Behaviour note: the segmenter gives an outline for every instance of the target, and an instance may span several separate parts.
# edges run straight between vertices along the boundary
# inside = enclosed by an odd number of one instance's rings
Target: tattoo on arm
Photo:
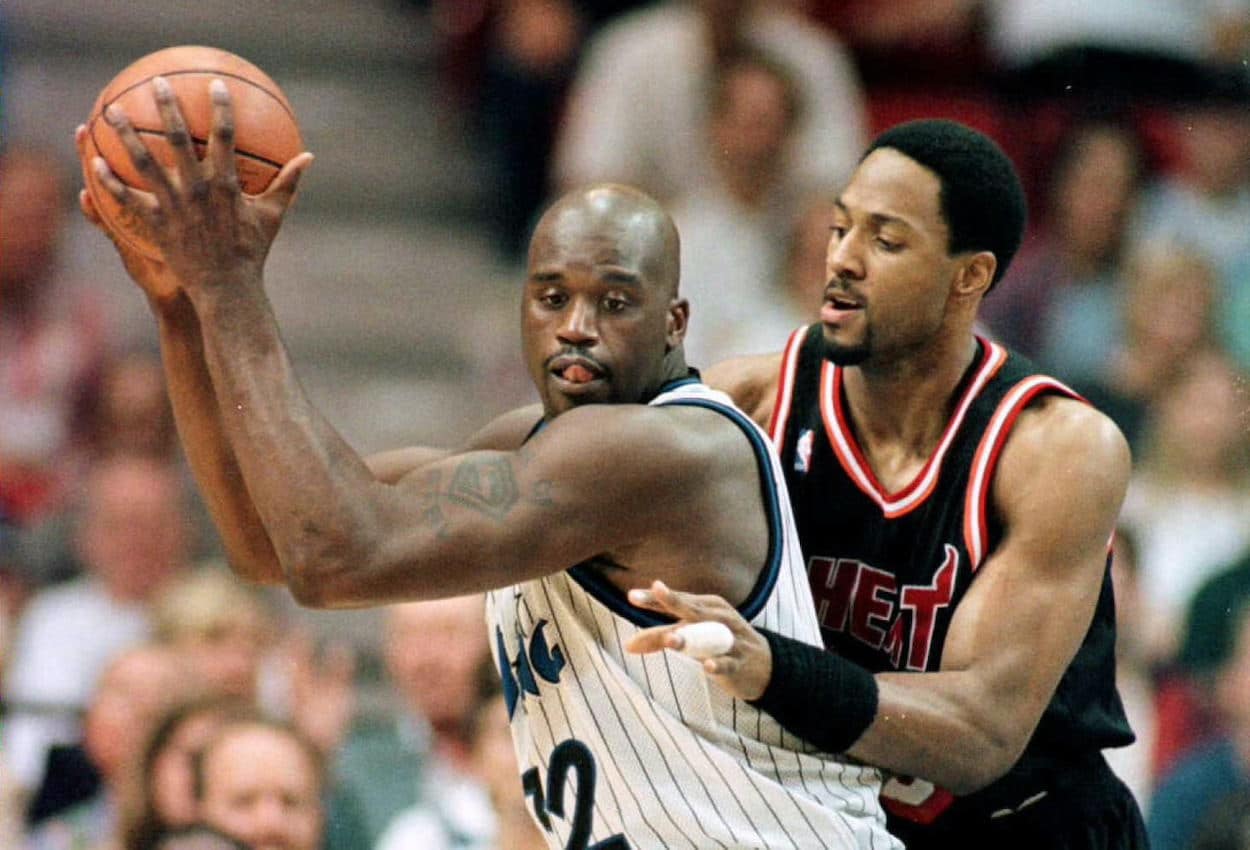
[[[500,521],[518,501],[519,493],[512,465],[506,458],[485,460],[468,459],[458,465],[449,484],[447,497],[460,505]]]
[[[446,523],[446,519],[440,505],[440,487],[442,475],[440,470],[431,470],[422,474],[418,489],[417,517],[419,525],[431,527],[437,535],[442,536]]]
[[[443,537],[453,517],[448,516],[449,504],[464,508],[498,522],[503,520],[518,503],[525,501],[543,507],[551,507],[555,504],[552,492],[553,482],[547,479],[535,482],[523,494],[514,469],[514,458],[471,458],[462,461],[448,475],[445,470],[433,469],[418,473],[415,511],[417,523]]]

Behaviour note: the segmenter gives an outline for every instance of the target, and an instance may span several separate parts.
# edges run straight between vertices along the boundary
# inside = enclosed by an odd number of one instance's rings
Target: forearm
[[[772,658],[772,670],[766,692],[755,704],[774,716],[788,731],[827,751],[845,753],[861,761],[901,774],[923,778],[961,794],[979,789],[1006,771],[1019,755],[1019,743],[1001,727],[1002,713],[984,709],[994,703],[979,697],[975,678],[958,672],[923,673],[883,673],[871,676],[866,670],[826,650],[767,632]]]
[[[283,575],[271,542],[249,494],[236,458],[226,436],[204,353],[199,324],[190,301],[183,294],[172,301],[154,307],[168,392],[185,455],[222,542],[231,568],[243,579],[263,583],[282,583]]]
[[[854,758],[905,775],[926,779],[955,793],[964,795],[981,789],[1006,773],[1017,762],[1032,730],[1020,735],[1003,725],[1008,709],[994,710],[995,702],[983,693],[972,674],[956,672],[931,672],[927,673],[881,673],[874,676],[879,688],[879,707],[875,720],[847,752]]]
[[[302,599],[315,596],[315,571],[327,563],[341,563],[361,558],[365,504],[375,483],[366,465],[308,400],[295,375],[270,306],[257,281],[202,289],[192,296],[202,331],[205,356],[225,433],[290,588]]]

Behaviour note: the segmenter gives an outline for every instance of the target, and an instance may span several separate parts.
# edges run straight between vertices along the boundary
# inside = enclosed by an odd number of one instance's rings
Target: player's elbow
[[[987,787],[1008,773],[1019,757],[1020,751],[988,747],[978,750],[976,755],[948,778],[943,784],[954,794],[962,796],[974,793]]]
[[[943,784],[956,795],[966,795],[982,790],[1008,773],[1019,759],[1027,743],[1028,736],[1009,729],[982,730],[973,745],[963,750],[965,757]]]
[[[356,603],[354,587],[363,558],[349,540],[340,536],[310,535],[284,548],[278,555],[285,582],[296,601],[304,607],[322,609],[348,607]]]

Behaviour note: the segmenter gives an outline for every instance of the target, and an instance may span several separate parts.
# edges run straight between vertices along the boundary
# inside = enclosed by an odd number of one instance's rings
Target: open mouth
[[[863,305],[849,297],[838,293],[831,293],[826,295],[825,301],[832,306],[835,310],[846,311],[862,309]]]
[[[606,370],[601,366],[588,358],[570,355],[560,355],[548,362],[548,371],[568,384],[581,385],[592,383],[606,377]]]

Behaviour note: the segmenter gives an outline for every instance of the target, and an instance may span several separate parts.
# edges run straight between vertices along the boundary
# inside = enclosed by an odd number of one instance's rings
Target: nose
[[[864,275],[864,269],[861,246],[853,228],[841,236],[835,233],[831,236],[827,249],[826,260],[826,271],[828,280],[843,278],[862,279]]]
[[[557,334],[561,342],[573,345],[586,345],[597,341],[597,320],[594,304],[582,299],[575,299],[570,302],[561,319]]]

